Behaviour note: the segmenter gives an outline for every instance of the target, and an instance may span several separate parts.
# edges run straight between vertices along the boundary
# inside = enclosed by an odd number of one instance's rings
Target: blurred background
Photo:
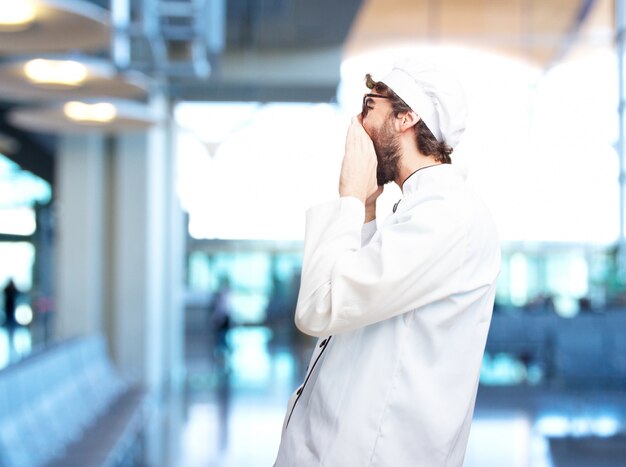
[[[345,132],[351,116],[360,111],[365,72],[381,77],[397,59],[407,56],[433,57],[457,73],[468,95],[471,115],[468,130],[452,157],[490,208],[500,231],[503,260],[465,467],[626,466],[626,183],[624,127],[624,43],[626,2],[617,0],[1,0],[0,5],[0,285],[3,290],[0,341],[0,465],[96,465],[260,467],[273,465],[288,397],[301,381],[314,341],[294,329],[293,314],[299,283],[306,207],[336,196]],[[387,186],[378,206],[381,219],[401,195],[397,187]],[[99,465],[86,460],[98,452]]]

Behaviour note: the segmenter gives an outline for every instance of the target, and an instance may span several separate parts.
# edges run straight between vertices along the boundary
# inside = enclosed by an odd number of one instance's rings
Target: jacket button
[[[327,340],[328,339],[323,339],[319,346],[320,347],[322,347],[326,344]]]

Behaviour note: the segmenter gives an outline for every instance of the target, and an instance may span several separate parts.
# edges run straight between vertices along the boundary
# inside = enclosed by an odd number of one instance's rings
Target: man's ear
[[[411,111],[410,112],[406,112],[400,115],[400,126],[401,131],[405,131],[413,127],[420,121],[420,118],[415,112]]]

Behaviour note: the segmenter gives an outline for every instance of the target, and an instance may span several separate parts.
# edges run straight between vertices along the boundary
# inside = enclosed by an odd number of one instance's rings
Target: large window
[[[32,237],[36,229],[35,203],[45,204],[49,202],[51,197],[51,188],[47,182],[29,172],[22,170],[19,166],[4,155],[0,154],[0,242],[0,285],[5,284],[12,277],[20,289],[26,291],[32,287],[32,271],[35,255],[35,249],[32,243]]]
[[[324,104],[294,104],[187,103],[176,106],[176,118],[182,129],[178,134],[179,192],[183,207],[189,212],[189,233],[193,238],[204,239],[302,240],[304,229],[304,210],[313,204],[337,196],[337,183],[347,120],[337,106]]]
[[[231,288],[232,320],[237,324],[259,324],[271,321],[278,315],[293,313],[298,286],[301,257],[300,253],[280,251],[269,251],[263,248],[249,248],[245,251],[216,251],[209,247],[209,251],[203,250],[196,250],[190,253],[188,259],[188,286],[192,297],[196,297],[198,303],[203,303],[203,299],[208,300],[217,293],[223,281],[227,280]],[[253,241],[249,246],[254,247]]]
[[[571,317],[583,307],[609,304],[619,289],[620,275],[612,271],[610,252],[619,234],[619,206],[618,159],[615,148],[617,137],[617,67],[615,53],[606,47],[591,48],[583,54],[572,55],[547,71],[529,62],[475,50],[452,47],[415,47],[382,51],[344,60],[337,104],[183,103],[176,108],[176,118],[181,130],[178,135],[179,189],[184,208],[189,212],[189,234],[195,239],[303,240],[305,211],[308,206],[337,196],[337,185],[347,126],[351,117],[360,111],[366,72],[380,78],[400,56],[423,54],[457,72],[468,95],[470,115],[466,133],[453,154],[453,164],[460,168],[491,210],[499,230],[504,254],[497,301],[504,306],[531,307],[542,300],[553,304],[557,312]],[[210,268],[190,261],[194,279],[210,289],[221,260],[214,256]],[[402,193],[390,183],[381,198],[378,218],[384,218]],[[245,270],[262,274],[262,259]]]

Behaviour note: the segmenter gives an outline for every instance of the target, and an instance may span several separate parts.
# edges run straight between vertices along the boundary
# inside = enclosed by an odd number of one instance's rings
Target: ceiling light
[[[24,67],[24,72],[29,80],[35,84],[50,87],[75,87],[80,85],[87,77],[87,67],[84,65],[75,61],[63,60],[56,60],[34,59],[26,63]]]
[[[15,31],[25,29],[35,19],[36,13],[35,0],[0,0],[0,31]]]
[[[67,117],[75,121],[85,123],[104,123],[112,121],[116,117],[117,111],[114,105],[110,103],[104,103],[88,104],[76,101],[65,103],[64,108],[64,112]]]

